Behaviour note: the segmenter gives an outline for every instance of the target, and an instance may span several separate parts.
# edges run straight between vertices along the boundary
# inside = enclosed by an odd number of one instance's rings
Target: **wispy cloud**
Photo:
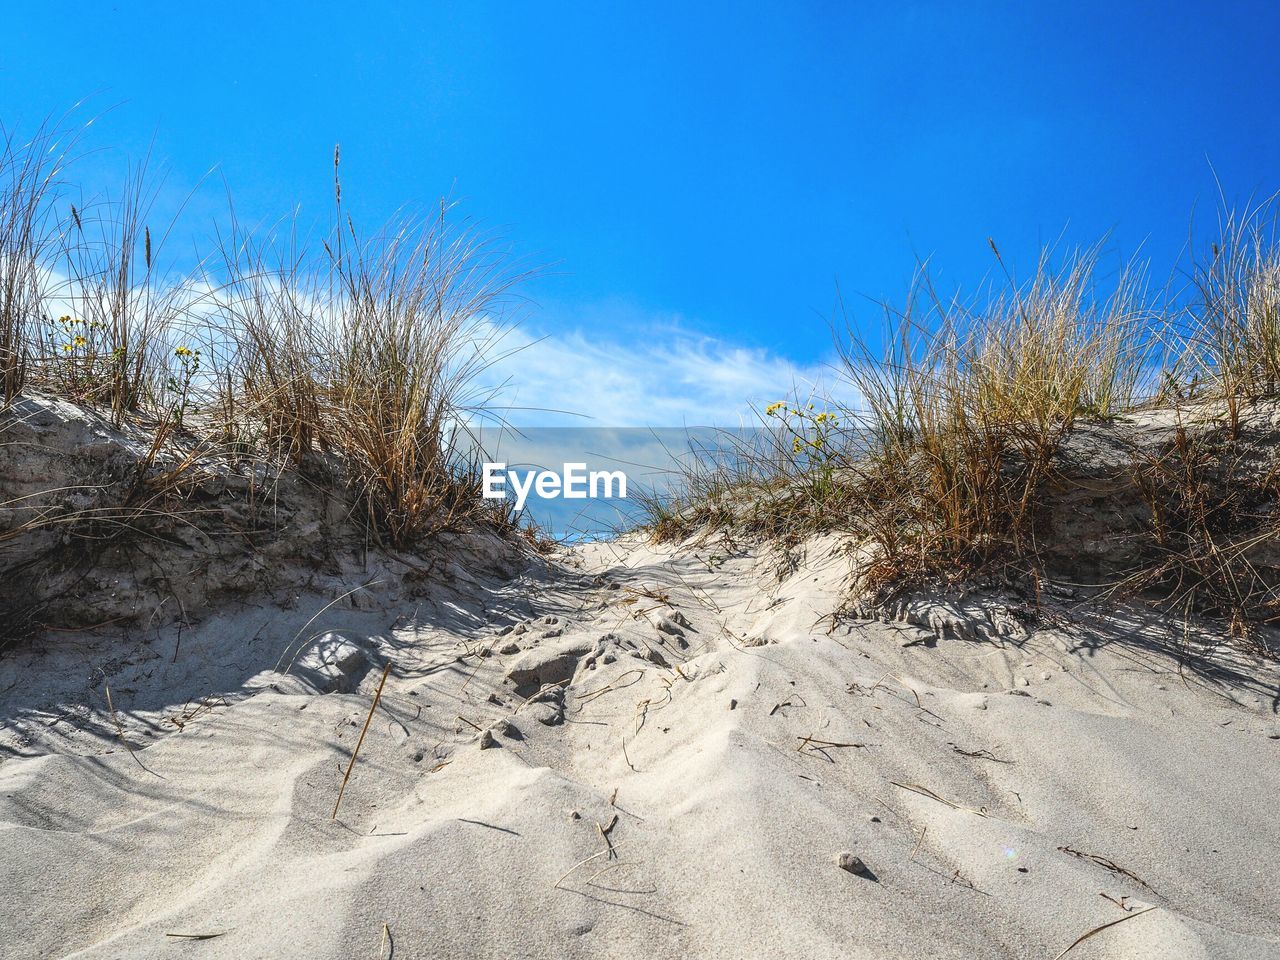
[[[515,425],[639,426],[734,425],[752,417],[752,408],[798,393],[830,395],[844,392],[833,365],[827,361],[802,365],[766,350],[738,345],[667,324],[642,331],[628,330],[626,340],[575,329],[543,336],[524,326],[500,331],[500,358],[484,375],[485,384],[503,387],[496,401]]]

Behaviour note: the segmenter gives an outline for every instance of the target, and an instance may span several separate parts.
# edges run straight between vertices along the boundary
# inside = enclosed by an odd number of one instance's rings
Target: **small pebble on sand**
[[[839,867],[844,870],[851,873],[860,875],[866,873],[866,867],[862,860],[851,852],[847,851],[843,851],[836,855],[836,862]]]

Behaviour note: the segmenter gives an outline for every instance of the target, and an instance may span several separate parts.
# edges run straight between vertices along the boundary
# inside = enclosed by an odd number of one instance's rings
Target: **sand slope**
[[[834,543],[815,542],[780,580],[778,559],[713,545],[666,550],[626,542],[578,548],[560,571],[532,568],[517,580],[464,580],[416,605],[375,597],[356,608],[303,594],[291,609],[241,606],[187,628],[175,653],[174,630],[56,636],[0,662],[0,942],[7,957],[1055,957],[1089,929],[1122,920],[1072,949],[1071,958],[1280,957],[1280,825],[1273,811],[1280,788],[1280,675],[1274,666],[1220,659],[1179,671],[1181,629],[1135,612],[1055,614],[1028,635],[1017,628],[1017,610],[993,613],[1008,635],[959,640],[942,606],[912,618],[935,626],[831,620],[848,567]],[[330,813],[385,662],[394,666],[335,821]],[[858,876],[835,865],[842,850],[860,857],[868,871]]]

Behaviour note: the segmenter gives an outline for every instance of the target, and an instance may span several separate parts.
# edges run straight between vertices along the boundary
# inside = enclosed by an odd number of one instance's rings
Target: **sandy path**
[[[1054,957],[1087,930],[1123,920],[1071,950],[1071,957],[1280,957],[1280,823],[1270,814],[1280,787],[1276,670],[1250,665],[1251,683],[1179,672],[1160,622],[1120,616],[1068,623],[1002,642],[967,642],[908,625],[855,622],[830,629],[844,564],[820,544],[779,584],[774,559],[607,544],[580,549],[570,575],[457,586],[417,609],[328,610],[287,678],[269,668],[320,601],[264,617],[262,609],[212,618],[191,631],[175,661],[163,638],[135,642],[111,682],[131,750],[124,749],[91,676],[107,641],[70,638],[52,651],[0,663],[4,761],[0,766],[0,940],[8,957]],[[342,775],[386,658],[395,664],[336,819],[329,819]],[[524,668],[574,673],[566,695],[528,703],[503,675]],[[346,678],[315,651],[339,661],[355,647],[352,692],[315,693]],[[868,871],[858,876],[835,866],[840,851],[855,852]],[[481,749],[479,728],[492,728],[493,748]]]

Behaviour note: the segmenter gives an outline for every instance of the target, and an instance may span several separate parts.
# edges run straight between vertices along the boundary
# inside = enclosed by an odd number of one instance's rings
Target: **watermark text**
[[[523,510],[531,492],[544,499],[562,498],[567,499],[625,499],[627,495],[627,478],[624,471],[588,471],[585,462],[564,463],[561,472],[539,469],[523,471],[508,469],[505,462],[487,462],[482,465],[483,497],[487,499],[504,499],[509,489],[515,494],[515,507],[517,511]]]

